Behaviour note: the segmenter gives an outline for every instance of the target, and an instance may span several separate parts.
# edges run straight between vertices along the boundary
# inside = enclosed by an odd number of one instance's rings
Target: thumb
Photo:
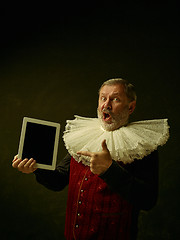
[[[106,139],[104,139],[102,143],[102,150],[104,151],[108,151],[109,153],[108,147],[107,149]]]

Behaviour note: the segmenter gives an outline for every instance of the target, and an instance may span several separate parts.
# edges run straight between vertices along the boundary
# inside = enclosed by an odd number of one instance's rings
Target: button
[[[78,213],[77,215],[80,216],[82,214]]]
[[[87,179],[89,178],[85,178],[85,181],[89,180]]]
[[[77,224],[74,226],[77,228],[80,226]]]
[[[79,201],[78,203],[81,204],[83,202]]]
[[[81,192],[84,192],[83,188],[82,190],[81,188]]]

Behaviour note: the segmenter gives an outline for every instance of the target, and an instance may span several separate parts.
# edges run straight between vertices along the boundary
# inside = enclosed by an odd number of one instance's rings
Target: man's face
[[[115,85],[106,85],[102,87],[99,94],[98,111],[98,116],[101,121],[102,125],[106,131],[112,131],[117,129],[126,124],[127,124],[129,116],[133,111],[135,107],[135,103],[132,111],[132,106],[131,106],[133,102],[130,103],[124,91],[124,86],[121,84],[117,84]]]

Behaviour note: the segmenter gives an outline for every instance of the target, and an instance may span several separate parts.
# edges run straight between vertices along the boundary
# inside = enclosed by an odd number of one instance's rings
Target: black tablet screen
[[[56,127],[39,124],[35,123],[27,122],[25,137],[22,155],[22,159],[26,158],[30,159],[31,158],[35,159],[37,163],[41,164],[52,165],[54,147],[56,130]]]

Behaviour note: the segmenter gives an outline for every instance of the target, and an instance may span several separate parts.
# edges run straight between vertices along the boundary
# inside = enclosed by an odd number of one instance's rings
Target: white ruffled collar
[[[76,153],[79,151],[83,151],[98,152],[103,150],[101,144],[104,139],[106,139],[107,146],[110,152],[112,159],[116,161],[121,161],[125,164],[130,163],[134,161],[134,159],[141,159],[149,154],[153,151],[157,149],[157,147],[166,143],[169,137],[169,128],[167,119],[163,119],[149,120],[133,122],[114,131],[107,131],[102,128],[99,118],[90,118],[75,116],[75,120],[67,120],[67,124],[64,133],[63,138],[66,147],[71,156],[77,161],[89,166],[89,157],[84,156],[80,156]]]

